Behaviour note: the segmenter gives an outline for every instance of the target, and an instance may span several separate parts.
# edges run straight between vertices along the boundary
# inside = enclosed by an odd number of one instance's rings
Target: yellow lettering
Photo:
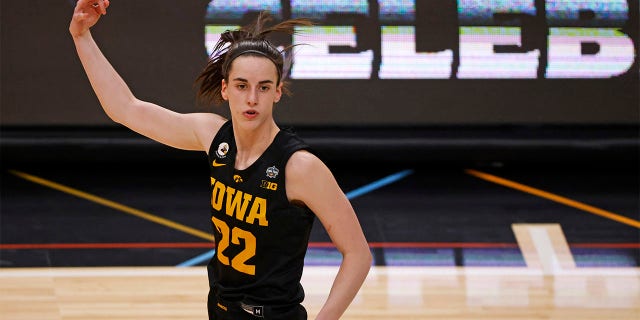
[[[247,207],[252,198],[252,195],[244,193],[241,191],[236,192],[235,188],[227,187],[226,190],[227,194],[226,207],[226,213],[228,216],[232,216],[235,214],[237,219],[243,221],[245,215]]]
[[[246,220],[247,223],[254,224],[255,220],[258,219],[259,225],[262,226],[268,226],[268,222],[266,216],[266,209],[267,205],[266,203],[266,199],[258,197],[255,197],[251,208],[248,216]]]
[[[246,264],[246,261],[255,256],[256,250],[256,237],[251,233],[247,231],[234,227],[231,232],[232,237],[231,242],[234,244],[239,245],[241,244],[240,239],[244,239],[244,249],[234,257],[231,261],[231,266],[235,269],[241,272],[251,275],[255,275],[255,265]]]
[[[222,253],[229,245],[229,227],[225,222],[214,217],[212,217],[212,221],[217,229],[221,234],[221,239],[217,240],[217,249],[216,254],[220,262],[226,265],[229,265],[229,258]]]
[[[227,215],[250,224],[254,224],[257,218],[259,226],[268,226],[268,221],[266,216],[267,212],[267,203],[266,199],[254,196],[231,187],[225,186],[222,182],[218,181],[214,178],[211,178],[212,191],[211,198],[211,205],[214,210],[221,211],[224,202]],[[262,182],[262,187],[273,190],[277,190],[277,184],[265,181]],[[251,202],[251,207],[245,221],[247,209]],[[225,200],[225,193],[226,195],[226,203]]]
[[[224,195],[225,185],[218,181],[216,181],[212,191],[211,202],[212,207],[217,211],[220,211],[222,207],[222,203],[224,198]]]
[[[261,187],[266,189],[273,190],[277,190],[277,183],[273,182],[265,181],[267,180],[262,180],[261,183]]]

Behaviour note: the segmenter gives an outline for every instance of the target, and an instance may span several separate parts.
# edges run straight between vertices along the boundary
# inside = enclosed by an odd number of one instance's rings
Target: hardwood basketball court
[[[342,319],[348,320],[363,319],[615,319],[637,319],[640,314],[640,272],[636,269],[594,269],[562,271],[553,275],[545,275],[542,271],[525,268],[479,268],[465,267],[443,268],[393,267],[374,267],[359,294]],[[0,275],[0,308],[3,319],[41,320],[46,319],[170,319],[199,320],[206,319],[207,278],[205,267],[176,268],[172,267],[97,267],[93,268],[42,268],[1,270]],[[321,307],[337,269],[333,267],[307,267],[302,280],[307,294],[304,304],[311,320]]]
[[[461,169],[387,168],[373,172],[351,167],[336,168],[336,176],[353,203],[374,255],[374,264],[364,286],[342,319],[522,319],[583,319],[640,319],[640,285],[637,181],[627,171],[556,172],[492,170],[494,182],[479,179]],[[22,164],[2,173],[2,206],[0,242],[0,320],[84,319],[206,319],[207,276],[205,266],[211,247],[207,222],[206,184],[200,185],[201,172],[191,167],[172,166],[162,176],[147,166],[122,168],[118,163],[100,165],[98,170],[52,165],[27,167]],[[302,278],[306,294],[304,304],[312,320],[326,298],[340,258],[329,242],[325,231],[315,224]],[[364,194],[360,186],[395,172],[400,179]],[[515,181],[539,188],[515,188]],[[511,182],[499,181],[498,176],[509,178]]]

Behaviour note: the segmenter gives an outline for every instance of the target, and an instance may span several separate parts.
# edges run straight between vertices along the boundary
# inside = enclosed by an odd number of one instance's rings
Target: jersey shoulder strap
[[[220,128],[216,134],[210,145],[208,154],[210,158],[214,156],[219,149],[220,143],[225,142],[235,144],[235,140],[233,134],[232,124],[231,120],[227,120]]]
[[[271,152],[279,154],[280,161],[285,164],[294,152],[301,150],[305,150],[314,154],[315,154],[314,150],[301,138],[290,128],[281,128],[281,131],[277,138],[276,144],[276,148],[272,148]]]

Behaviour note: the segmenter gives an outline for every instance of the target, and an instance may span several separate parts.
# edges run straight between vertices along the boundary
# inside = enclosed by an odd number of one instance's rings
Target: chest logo
[[[261,183],[261,188],[265,188],[264,189],[276,191],[278,186],[278,184],[277,183],[264,180],[262,180]]]
[[[269,178],[276,178],[279,172],[279,168],[278,170],[275,166],[270,166],[272,167],[267,168],[266,172],[266,176]]]
[[[242,177],[239,175],[235,174],[233,177],[234,182],[238,183],[242,183],[243,181]]]
[[[220,143],[216,151],[216,156],[217,154],[218,158],[225,158],[227,153],[229,149],[229,147],[228,143],[224,142]]]
[[[217,159],[215,159],[212,164],[214,168],[215,167],[219,167],[224,166],[227,164],[217,162]]]

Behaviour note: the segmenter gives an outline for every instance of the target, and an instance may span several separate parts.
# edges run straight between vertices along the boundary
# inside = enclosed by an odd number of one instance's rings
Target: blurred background
[[[538,210],[549,212],[546,201],[542,207],[498,189],[489,191],[462,172],[470,167],[532,182],[637,220],[640,215],[638,200],[639,111],[638,0],[579,0],[484,1],[458,0],[298,1],[112,0],[108,12],[92,31],[98,44],[138,98],[181,112],[226,112],[226,106],[215,107],[196,104],[194,81],[205,64],[219,33],[245,24],[263,10],[269,10],[277,21],[300,17],[311,17],[317,25],[273,40],[282,45],[296,45],[289,75],[292,93],[276,106],[276,122],[293,128],[329,163],[346,192],[385,175],[407,169],[416,170],[410,181],[385,195],[389,201],[402,200],[384,211],[370,199],[353,201],[360,215],[387,215],[373,222],[368,237],[376,241],[500,241],[516,243],[508,224],[515,222],[561,220],[571,227],[568,241],[576,243],[607,242],[638,243],[638,228],[620,224],[602,226],[599,219],[585,221],[582,216],[536,215]],[[122,201],[139,191],[147,201],[139,204],[160,211],[153,198],[164,191],[158,172],[187,185],[194,185],[187,177],[206,176],[204,154],[170,149],[112,122],[102,111],[79,62],[68,29],[75,0],[0,0],[1,45],[0,146],[3,174],[2,243],[37,241],[22,234],[18,225],[26,226],[24,211],[73,211],[59,195],[48,199],[7,170],[21,170],[100,190],[115,197],[120,188]],[[389,230],[377,234],[375,228],[394,218],[398,207],[407,212],[432,210],[459,215],[432,221],[430,232],[415,230],[412,236]],[[479,195],[486,195],[490,205],[480,217],[471,212]],[[638,246],[621,246],[632,261],[626,265],[638,265]],[[497,211],[504,213],[502,237],[492,233]],[[5,265],[21,265],[23,255],[14,259],[5,249]],[[428,189],[432,208],[421,202],[420,187]],[[140,182],[137,188],[108,187],[129,180]],[[34,194],[52,202],[32,203]],[[37,259],[22,265],[52,263]],[[177,188],[173,196],[194,191]],[[205,199],[198,213],[207,212]],[[413,225],[408,219],[398,230]],[[513,211],[532,215],[509,216]],[[315,241],[326,241],[319,233]]]
[[[109,12],[92,31],[98,44],[138,97],[180,112],[214,111],[226,114],[226,107],[196,105],[194,82],[220,32],[243,25],[262,10],[270,10],[277,20],[300,17],[311,17],[318,25],[301,31],[301,35],[274,39],[283,45],[296,43],[295,60],[290,72],[292,94],[276,107],[276,120],[284,126],[291,126],[330,158],[361,158],[364,154],[383,158],[470,162],[541,161],[637,163],[639,104],[638,63],[638,1],[502,1],[206,1],[138,0],[112,2]],[[3,160],[76,159],[103,151],[121,161],[141,153],[129,152],[129,148],[163,149],[119,126],[105,116],[85,76],[67,30],[74,0],[2,0],[2,58],[1,115]]]

